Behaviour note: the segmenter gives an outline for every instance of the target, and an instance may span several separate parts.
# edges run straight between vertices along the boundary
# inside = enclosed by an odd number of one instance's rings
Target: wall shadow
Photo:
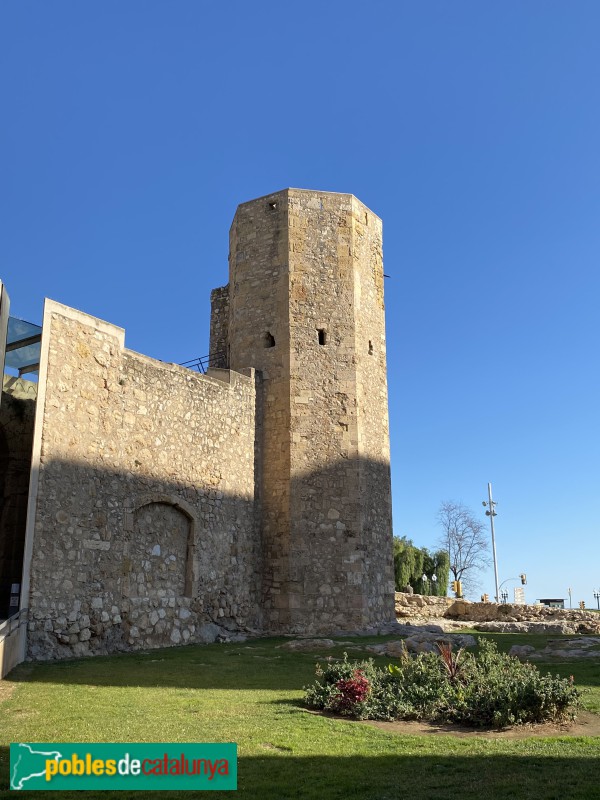
[[[76,686],[115,687],[176,688],[196,690],[297,690],[314,679],[315,664],[319,657],[315,654],[291,652],[278,648],[290,640],[286,638],[253,638],[243,642],[182,646],[80,659],[68,659],[49,662],[23,662],[6,676],[7,681],[18,683],[31,683],[64,684]],[[323,654],[323,658],[333,653],[341,657],[344,646]]]
[[[18,607],[23,561],[29,480],[30,472],[37,384],[5,375],[0,407],[0,620],[17,613]]]
[[[40,498],[31,566],[31,593],[27,602],[30,608],[29,656],[36,660],[74,658],[146,650],[179,644],[201,644],[207,641],[203,627],[212,625],[231,632],[246,631],[253,635],[269,629],[265,611],[273,598],[266,553],[270,546],[261,528],[261,505],[257,497],[239,497],[214,485],[192,486],[180,481],[166,481],[142,471],[126,472],[83,463],[54,460],[43,465],[40,475]],[[368,521],[329,519],[327,507],[303,520],[299,514],[283,572],[301,603],[294,608],[297,630],[319,613],[331,621],[327,631],[364,632],[357,622],[361,614],[370,612],[368,587],[375,585],[381,562],[379,554],[371,555],[373,534]],[[164,580],[165,592],[154,578],[154,570],[161,569],[168,578],[170,567],[177,567],[165,545],[172,532],[158,530],[154,521],[167,518],[154,514],[147,527],[137,525],[140,502],[153,505],[175,504],[193,518],[193,540],[185,557],[192,562],[183,571],[191,576],[179,595],[172,590],[175,582]],[[329,494],[349,472],[384,472],[390,468],[380,463],[348,459],[292,480],[292,493],[301,500],[304,495]],[[57,670],[61,681],[77,680],[75,667]],[[388,623],[393,620],[393,590],[389,595]],[[390,579],[392,572],[390,528]]]
[[[444,746],[445,753],[420,755],[403,752],[405,742],[398,741],[398,752],[375,756],[351,755],[340,757],[300,757],[286,752],[260,756],[240,756],[238,763],[238,789],[236,796],[251,800],[289,800],[301,798],[320,800],[446,800],[453,797],[462,800],[555,800],[559,798],[574,800],[597,797],[600,777],[600,760],[593,757],[592,747],[574,746],[561,756],[545,754],[542,746],[522,755],[485,754],[467,755],[451,751],[452,747]],[[9,790],[9,748],[0,747],[0,798],[14,797]],[[96,796],[111,800],[122,800],[128,797],[142,797],[141,793],[118,791],[103,791]],[[48,792],[46,797],[75,798],[95,795],[91,792]],[[189,792],[162,791],[159,796],[165,800],[183,799]],[[232,792],[210,792],[212,798],[231,798]],[[35,797],[35,793],[23,791],[21,797]]]

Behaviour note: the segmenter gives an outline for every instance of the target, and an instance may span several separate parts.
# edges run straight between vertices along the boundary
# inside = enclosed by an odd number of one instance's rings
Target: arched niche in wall
[[[132,538],[129,551],[131,570],[129,577],[130,596],[135,597],[191,597],[193,585],[193,548],[195,529],[195,514],[190,506],[178,498],[160,495],[154,495],[147,498],[133,510]]]

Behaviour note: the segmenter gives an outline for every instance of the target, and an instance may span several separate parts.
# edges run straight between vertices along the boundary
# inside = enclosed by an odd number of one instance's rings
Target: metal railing
[[[18,630],[18,628],[27,623],[29,608],[23,608],[13,615],[0,623],[0,641]]]
[[[220,367],[225,365],[226,361],[226,352],[217,352],[181,363],[179,365],[199,372],[203,374],[211,367]]]

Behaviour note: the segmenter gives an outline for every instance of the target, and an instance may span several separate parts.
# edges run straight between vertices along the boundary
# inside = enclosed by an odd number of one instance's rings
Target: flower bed
[[[373,661],[349,662],[345,656],[343,661],[333,662],[324,667],[317,665],[317,681],[305,690],[305,701],[309,707],[331,711],[359,719],[393,720],[416,719],[451,722],[480,727],[503,727],[516,724],[572,720],[576,715],[580,694],[573,684],[573,680],[541,673],[534,665],[519,662],[516,658],[498,652],[494,643],[479,639],[479,652],[475,655],[460,650],[454,653],[449,645],[439,645],[439,653],[421,654],[415,657],[404,654],[396,664],[383,668],[376,666]]]

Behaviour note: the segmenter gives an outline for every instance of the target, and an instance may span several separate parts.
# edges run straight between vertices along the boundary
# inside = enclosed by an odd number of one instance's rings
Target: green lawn
[[[447,735],[397,736],[360,723],[321,717],[301,708],[302,686],[313,680],[316,656],[276,649],[285,639],[263,639],[240,644],[183,647],[137,654],[49,664],[20,665],[4,683],[15,691],[0,703],[0,797],[8,797],[8,746],[11,741],[38,742],[135,741],[139,742],[236,741],[239,747],[239,795],[245,798],[313,798],[344,798],[428,800],[522,798],[569,800],[600,797],[600,737],[505,740],[480,737],[468,739]],[[575,676],[577,686],[586,688],[583,701],[586,708],[600,713],[600,659],[551,665],[551,672]],[[538,637],[488,634],[504,650],[516,643],[544,644],[546,637]],[[126,792],[104,792],[98,796],[124,799]],[[189,797],[189,793],[161,792],[161,797]],[[81,796],[81,793],[60,793],[60,798]]]

